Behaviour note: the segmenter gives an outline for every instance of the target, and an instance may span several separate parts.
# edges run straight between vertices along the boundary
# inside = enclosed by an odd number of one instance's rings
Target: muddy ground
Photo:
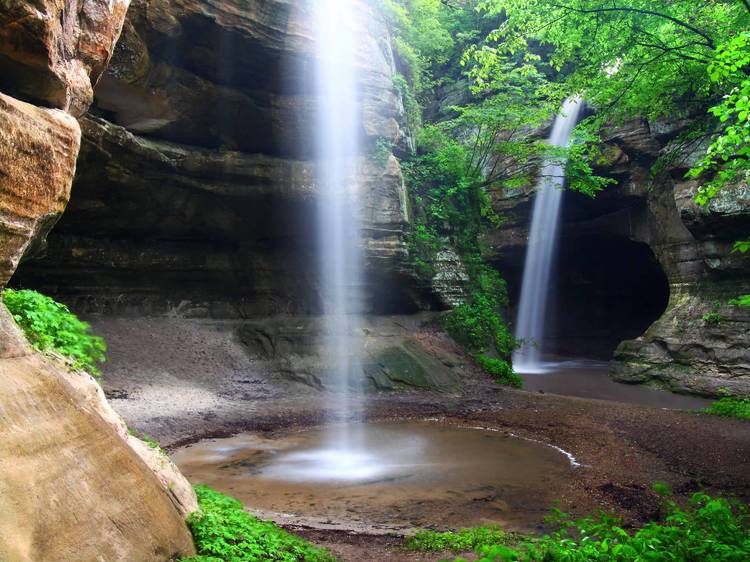
[[[367,419],[441,418],[449,422],[499,429],[519,436],[551,444],[570,452],[581,465],[559,489],[559,507],[577,515],[599,508],[622,515],[631,526],[659,515],[660,499],[650,490],[653,482],[668,482],[679,497],[685,498],[698,489],[734,495],[750,501],[750,423],[692,412],[515,390],[499,386],[475,368],[453,343],[435,330],[414,333],[415,340],[462,372],[462,390],[451,393],[420,391],[375,393],[359,404]],[[227,436],[243,431],[278,432],[321,424],[330,414],[326,407],[326,393],[306,386],[267,380],[244,355],[231,338],[218,337],[216,330],[184,332],[184,320],[173,324],[141,320],[100,322],[96,327],[111,343],[112,364],[105,372],[103,385],[114,406],[133,428],[154,437],[170,450],[207,437]],[[309,529],[294,529],[338,554],[342,560],[373,561],[438,560],[442,558],[404,552],[400,536],[371,536],[363,532]]]

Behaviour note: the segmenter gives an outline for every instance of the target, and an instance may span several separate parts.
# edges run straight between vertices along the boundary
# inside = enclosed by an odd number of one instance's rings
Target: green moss
[[[2,294],[3,301],[17,323],[21,327],[32,346],[42,352],[54,352],[70,360],[72,370],[83,370],[95,376],[101,375],[97,364],[106,361],[106,345],[103,339],[92,334],[90,325],[80,320],[63,304],[59,303],[48,297],[32,290],[17,290],[6,288]]]
[[[244,511],[242,503],[237,500],[217,492],[205,486],[197,485],[195,489],[199,504],[199,511],[189,516],[187,521],[193,536],[198,556],[181,560],[181,562],[245,562],[268,561],[293,562],[334,562],[335,558],[325,550],[313,546],[303,539],[286,532],[270,522],[264,521]]]

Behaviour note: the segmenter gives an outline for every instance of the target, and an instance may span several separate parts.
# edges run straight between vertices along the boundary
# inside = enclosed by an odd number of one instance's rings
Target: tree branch
[[[560,8],[578,13],[587,14],[606,13],[610,12],[633,13],[652,16],[668,20],[677,25],[698,35],[704,39],[704,44],[711,49],[715,49],[715,45],[713,39],[705,32],[688,23],[667,14],[645,9],[626,7],[592,8],[578,8],[566,5],[554,4],[550,4],[554,7]],[[748,0],[741,0],[746,3]]]

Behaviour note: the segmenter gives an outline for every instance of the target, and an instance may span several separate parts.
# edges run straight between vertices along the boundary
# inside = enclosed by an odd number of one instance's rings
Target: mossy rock
[[[451,369],[427,353],[417,344],[409,340],[403,340],[399,344],[386,347],[375,352],[363,366],[364,372],[376,390],[397,390],[409,387],[442,391],[454,391],[460,387],[460,381],[458,375]]]

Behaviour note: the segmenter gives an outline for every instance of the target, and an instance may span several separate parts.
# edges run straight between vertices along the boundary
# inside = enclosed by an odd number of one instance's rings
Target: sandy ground
[[[518,391],[498,386],[474,368],[442,335],[427,330],[414,336],[426,347],[452,352],[456,367],[462,370],[464,385],[461,391],[451,395],[432,392],[378,393],[359,403],[365,418],[380,420],[435,417],[470,426],[494,428],[565,449],[582,464],[559,491],[560,508],[580,515],[597,508],[618,512],[632,525],[659,514],[659,500],[651,490],[652,482],[667,481],[681,498],[699,489],[750,499],[750,423],[689,412],[614,402]],[[94,320],[96,330],[110,341],[111,363],[105,371],[103,385],[113,404],[131,426],[158,439],[162,445],[172,449],[208,437],[229,436],[241,431],[277,432],[321,423],[327,417],[326,394],[301,384],[266,379],[232,337],[232,325],[219,322],[186,323],[183,319],[135,320]],[[329,547],[344,560],[430,560],[428,556],[403,552],[400,537],[374,537],[361,533],[307,529],[302,533],[315,542]]]

